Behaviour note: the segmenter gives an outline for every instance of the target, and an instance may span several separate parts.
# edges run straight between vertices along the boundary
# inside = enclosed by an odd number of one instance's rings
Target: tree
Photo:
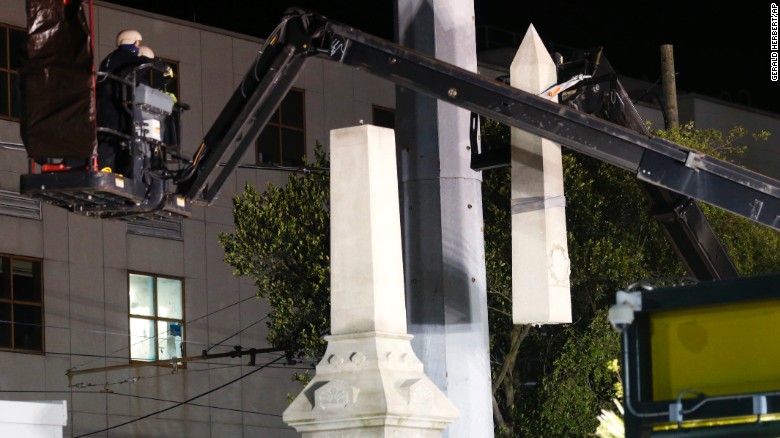
[[[258,296],[267,300],[272,308],[269,318],[267,339],[271,345],[285,349],[295,357],[307,359],[318,358],[324,354],[325,342],[321,337],[329,332],[330,300],[329,180],[327,158],[318,145],[310,171],[291,173],[284,189],[271,185],[262,193],[247,183],[244,192],[233,198],[233,210],[235,229],[233,233],[220,233],[219,240],[225,251],[225,262],[233,267],[235,275],[248,277],[255,282]]]
[[[615,376],[606,365],[619,354],[619,339],[608,323],[605,314],[616,290],[640,279],[682,276],[684,271],[658,226],[647,213],[644,197],[633,175],[594,159],[567,152],[563,157],[567,212],[568,242],[572,269],[571,284],[574,323],[566,326],[511,326],[511,285],[511,225],[508,209],[509,175],[505,168],[486,172],[483,186],[485,211],[486,255],[491,332],[491,357],[494,374],[493,385],[498,432],[505,436],[589,436],[597,429],[599,412],[613,407]],[[780,270],[780,237],[776,232],[715,208],[703,205],[706,214],[743,275],[753,275]],[[737,144],[747,133],[741,127],[724,134],[714,130],[699,130],[690,124],[670,131],[656,131],[655,134],[720,158],[737,159],[744,148]],[[488,130],[482,136],[489,141],[506,142],[507,129],[487,121]]]

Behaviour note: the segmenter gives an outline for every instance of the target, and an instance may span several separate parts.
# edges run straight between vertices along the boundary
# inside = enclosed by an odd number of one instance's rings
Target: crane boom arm
[[[634,173],[639,180],[716,206],[775,229],[780,229],[780,182],[768,177],[656,137],[644,135],[629,129],[517,89],[429,56],[313,14],[296,10],[290,12],[269,39],[267,46],[254,64],[207,136],[196,157],[196,176],[191,184],[186,184],[181,192],[189,199],[210,203],[226,178],[238,165],[238,161],[276,109],[309,58],[316,55],[360,69],[405,87],[559,143],[571,149]],[[227,163],[215,174],[216,169],[222,162]]]

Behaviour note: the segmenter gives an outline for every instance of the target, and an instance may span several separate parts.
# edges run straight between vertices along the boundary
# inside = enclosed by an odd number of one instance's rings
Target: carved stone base
[[[423,372],[423,366],[410,347],[411,335],[375,332],[327,336],[328,348],[322,361],[317,365],[315,377],[283,414],[284,421],[308,438],[343,437],[392,437],[405,438],[440,437],[443,429],[458,417],[458,410]]]

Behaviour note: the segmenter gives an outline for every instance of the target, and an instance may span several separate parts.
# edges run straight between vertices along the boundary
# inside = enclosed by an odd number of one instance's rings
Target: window
[[[179,91],[180,93],[179,84],[179,65],[178,61],[171,60],[158,57],[154,59],[161,61],[170,66],[173,72],[173,78],[163,77],[162,73],[155,70],[149,69],[147,73],[148,77],[145,78],[150,87],[167,92],[173,93],[178,100],[180,98]]]
[[[0,118],[15,120],[19,120],[20,114],[20,102],[19,71],[22,55],[25,51],[27,36],[26,31],[22,29],[0,24]]]
[[[0,348],[15,351],[44,352],[43,308],[42,261],[23,257],[2,255],[0,259]]]
[[[395,111],[392,109],[377,106],[373,106],[372,109],[373,125],[386,128],[395,129]]]
[[[129,307],[130,349],[131,360],[142,361],[165,360],[184,356],[184,330],[183,289],[181,279],[134,273],[129,273]]]
[[[304,91],[300,89],[291,89],[283,100],[279,108],[274,112],[267,125],[258,138],[256,145],[256,163],[261,164],[277,164],[289,166],[305,165],[305,126]]]

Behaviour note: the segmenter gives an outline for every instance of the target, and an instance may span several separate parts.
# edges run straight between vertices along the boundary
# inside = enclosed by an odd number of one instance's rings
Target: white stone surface
[[[0,436],[9,437],[44,438],[61,438],[63,434],[63,428],[67,423],[67,413],[66,400],[58,401],[40,401],[36,402],[24,401],[0,401]]]
[[[406,325],[394,136],[393,130],[367,125],[333,131],[331,135],[331,323],[333,336],[327,336],[328,348],[322,361],[317,365],[315,377],[284,413],[283,420],[307,437],[380,437],[393,436],[440,437],[443,429],[458,417],[457,409],[423,372],[423,366],[412,349]]]
[[[331,333],[335,335],[372,331],[406,333],[403,273],[396,167],[389,163],[395,163],[395,145],[393,131],[369,125],[354,128],[333,130],[331,136]],[[338,152],[332,149],[338,143]]]
[[[512,139],[512,263],[513,319],[515,324],[542,324],[571,322],[571,304],[569,274],[569,261],[566,236],[565,200],[563,190],[563,176],[560,145],[512,127],[511,133]],[[556,67],[532,24],[524,37],[510,68],[510,82],[512,86],[537,95],[557,82]]]

